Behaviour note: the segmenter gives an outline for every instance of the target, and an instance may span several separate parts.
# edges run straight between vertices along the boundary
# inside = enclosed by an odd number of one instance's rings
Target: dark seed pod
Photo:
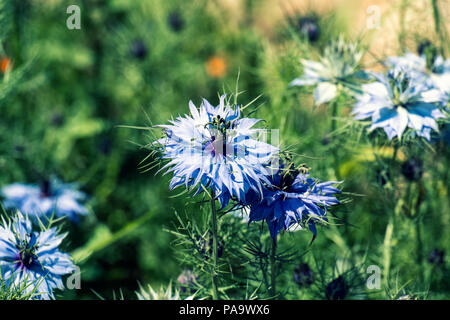
[[[53,115],[51,119],[51,124],[56,127],[61,127],[64,123],[65,119],[63,115],[59,113],[57,113]]]
[[[314,281],[314,276],[308,264],[304,263],[301,263],[303,264],[299,264],[294,270],[294,273],[293,278],[295,283],[297,283],[300,288],[304,287],[308,287],[311,286]]]
[[[138,59],[142,60],[143,59],[147,56],[148,50],[145,44],[142,40],[138,39],[133,42],[131,46],[131,55]]]
[[[440,265],[444,262],[445,252],[442,250],[437,249],[433,249],[430,253],[428,260],[430,264],[436,265],[436,266]]]
[[[319,29],[317,18],[316,18],[312,16],[307,16],[300,18],[298,21],[298,29],[302,35],[304,35],[310,42],[314,42],[318,40],[320,35],[320,27]]]
[[[328,136],[330,135],[325,135],[322,139],[321,141],[322,145],[326,146],[326,145],[330,144],[331,140],[332,139]]]
[[[175,32],[179,32],[184,28],[185,22],[181,14],[178,11],[174,11],[170,13],[167,20],[168,24],[173,31]]]
[[[411,181],[417,181],[421,179],[423,172],[423,164],[421,160],[417,158],[411,158],[402,164],[402,173],[407,180]]]
[[[345,280],[342,276],[339,276],[339,277],[330,282],[326,287],[326,292],[325,292],[327,300],[344,300],[347,295],[349,291],[349,287]]]

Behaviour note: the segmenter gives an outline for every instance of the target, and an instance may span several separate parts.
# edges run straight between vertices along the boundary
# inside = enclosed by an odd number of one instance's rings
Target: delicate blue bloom
[[[325,48],[324,53],[319,62],[308,60],[301,60],[305,71],[302,77],[294,79],[289,86],[308,86],[317,85],[314,94],[315,104],[318,105],[329,102],[335,98],[338,94],[338,84],[345,88],[354,90],[357,85],[357,79],[365,78],[366,76],[364,72],[360,70],[360,61],[364,53],[357,44],[346,43],[341,36],[338,41],[333,41],[329,46]]]
[[[260,120],[249,118],[240,118],[240,109],[238,105],[234,110],[225,99],[225,95],[223,95],[218,106],[214,107],[205,99],[198,110],[192,102],[189,103],[191,115],[186,115],[171,121],[171,125],[164,125],[158,126],[165,129],[165,137],[157,141],[163,153],[162,158],[170,161],[159,170],[170,168],[166,173],[173,172],[173,177],[170,183],[171,190],[184,184],[190,190],[197,188],[197,194],[206,188],[212,188],[222,207],[226,206],[232,196],[239,201],[245,198],[246,193],[251,189],[262,190],[262,181],[267,181],[266,176],[268,172],[266,166],[277,155],[278,149],[262,141],[258,141],[258,134],[261,130],[251,128]]]
[[[298,174],[281,169],[269,179],[271,183],[264,188],[262,201],[255,197],[250,204],[250,222],[255,221],[265,221],[268,225],[270,233],[273,239],[283,230],[294,231],[302,229],[307,225],[310,231],[316,236],[316,223],[322,223],[327,222],[326,214],[328,206],[340,204],[335,195],[342,191],[332,186],[340,183],[332,181],[321,183],[316,179],[310,178],[308,174]]]
[[[69,255],[65,253],[60,252],[58,247],[67,234],[59,235],[55,227],[44,231],[38,232],[32,230],[32,225],[28,217],[25,217],[18,211],[13,220],[7,223],[3,220],[3,225],[0,226],[0,269],[4,280],[15,286],[20,286],[26,288],[26,293],[35,295],[35,298],[47,300],[54,297],[53,291],[55,288],[60,289],[64,289],[62,277],[75,271],[75,267]],[[24,281],[28,285],[22,285]]]
[[[75,189],[75,184],[65,184],[54,178],[43,182],[41,186],[31,185],[20,183],[15,183],[2,188],[0,194],[5,198],[4,205],[6,209],[17,209],[30,216],[40,217],[45,216],[49,217],[54,213],[56,217],[66,216],[73,221],[78,221],[79,215],[86,215],[88,211],[85,206],[81,203],[85,198],[85,194]]]
[[[371,131],[377,128],[383,128],[390,140],[396,136],[400,140],[407,127],[412,129],[416,134],[430,140],[430,134],[432,129],[438,131],[436,120],[445,116],[434,103],[439,101],[440,95],[438,91],[429,87],[424,78],[412,75],[409,69],[398,67],[388,71],[387,76],[374,73],[373,74],[377,81],[367,84],[362,85],[362,94],[358,96],[353,113],[356,120],[360,120],[370,118],[372,123],[369,129]]]
[[[427,59],[425,53],[420,56],[413,53],[409,52],[402,56],[396,56],[387,58],[387,66],[394,69],[399,68],[405,69],[416,72],[422,74],[431,73],[438,74],[442,74],[450,72],[450,59],[444,60],[444,58],[439,55],[432,59],[431,65],[427,65]]]
[[[444,60],[443,56],[436,56],[432,61],[430,66],[427,65],[427,59],[425,54],[419,56],[413,53],[408,53],[404,55],[396,57],[391,57],[387,59],[387,65],[394,69],[400,68],[408,71],[411,76],[417,77],[419,81],[423,81],[428,85],[430,89],[436,89],[439,93],[438,103],[439,101],[445,107],[450,101],[450,59]]]

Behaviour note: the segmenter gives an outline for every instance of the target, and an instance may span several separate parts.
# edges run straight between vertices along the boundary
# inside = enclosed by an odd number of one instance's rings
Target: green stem
[[[424,280],[423,273],[424,268],[422,268],[423,264],[423,245],[421,231],[420,219],[417,218],[415,221],[416,235],[417,249],[416,247],[417,263],[418,264],[420,271],[420,278],[422,281]]]
[[[338,97],[332,101],[331,106],[331,121],[330,132],[332,135],[337,128],[337,120],[336,118],[338,114]],[[338,153],[337,145],[334,143],[332,145],[332,151],[334,163],[335,173],[337,180],[341,180],[339,172],[340,164]]]
[[[336,116],[337,118],[338,101],[337,97],[332,103],[331,105],[332,109],[331,130],[331,134],[332,133],[336,130],[337,125]]]
[[[406,0],[402,0],[400,8],[400,24],[399,41],[401,48],[402,52],[404,52],[406,47],[405,42],[405,37],[406,33],[405,22],[406,10],[408,3],[408,1]]]
[[[218,243],[217,236],[218,232],[217,223],[217,212],[215,202],[215,193],[212,189],[211,196],[212,224],[213,248],[212,261],[213,265],[213,269],[211,274],[212,278],[211,277],[212,283],[212,290],[213,288],[212,296],[213,300],[217,300],[219,296],[218,291],[217,278],[217,274],[216,269],[217,271],[218,249]]]
[[[392,241],[395,223],[395,208],[393,213],[391,211],[386,229],[383,246],[384,280],[386,288],[388,285],[390,272],[391,260],[391,251]],[[395,165],[398,152],[398,145],[394,143],[394,147],[393,154],[391,159],[390,168],[390,175],[392,187],[395,195],[395,173],[393,169]]]
[[[276,294],[276,259],[277,242],[277,238],[274,238],[272,242],[272,250],[270,258],[271,278],[271,282],[270,295],[275,298]]]
[[[394,217],[392,214],[389,218],[389,220],[386,228],[384,241],[383,246],[383,260],[384,266],[383,264],[384,272],[384,278],[385,286],[387,287],[389,280],[390,269],[391,261],[391,250],[392,240],[394,228]]]
[[[443,54],[443,47],[445,43],[445,38],[443,33],[441,29],[441,22],[439,9],[438,2],[437,0],[431,0],[433,11],[433,16],[435,27],[435,31],[440,41],[440,54]]]

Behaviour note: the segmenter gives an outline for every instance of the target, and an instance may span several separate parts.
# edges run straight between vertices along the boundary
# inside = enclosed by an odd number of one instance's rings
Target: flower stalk
[[[277,241],[277,237],[276,237],[272,239],[272,247],[270,259],[271,279],[270,295],[273,297],[277,296],[276,295],[276,261]]]
[[[217,279],[217,275],[216,268],[217,270],[218,250],[218,239],[217,241],[218,236],[217,217],[217,213],[215,201],[215,193],[213,189],[211,192],[211,213],[212,233],[213,240],[212,247],[213,245],[212,252],[212,257],[213,269],[211,274],[212,286],[212,296],[213,300],[217,300],[219,296],[218,291]]]

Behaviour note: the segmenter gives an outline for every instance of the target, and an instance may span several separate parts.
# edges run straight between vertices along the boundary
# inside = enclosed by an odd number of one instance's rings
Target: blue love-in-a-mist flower
[[[446,106],[450,101],[450,59],[445,59],[439,55],[433,56],[428,59],[426,54],[422,54],[421,56],[409,52],[402,56],[389,57],[386,64],[393,69],[397,69],[400,68],[408,71],[410,75],[419,79],[427,84],[430,89],[436,89],[439,94],[437,101],[443,106]]]
[[[38,232],[33,230],[30,220],[18,211],[14,218],[7,223],[4,219],[2,225],[0,225],[0,269],[3,280],[13,286],[19,286],[26,289],[26,294],[31,294],[37,299],[42,299],[46,300],[54,297],[53,289],[64,289],[62,277],[75,271],[75,267],[70,256],[68,254],[61,252],[58,247],[67,234],[59,235],[56,228],[49,229]]]
[[[370,118],[372,123],[369,129],[371,131],[377,128],[383,128],[390,140],[396,136],[400,140],[403,134],[407,128],[411,128],[414,133],[427,139],[430,140],[430,136],[431,130],[439,131],[436,120],[445,116],[439,109],[435,103],[439,103],[440,93],[435,89],[431,89],[424,77],[418,77],[407,68],[402,67],[398,67],[388,71],[387,75],[372,73],[376,80],[372,83],[362,85],[362,94],[357,96],[357,102],[353,111],[356,120],[361,120]]]
[[[171,125],[165,125],[157,126],[164,128],[165,136],[157,142],[163,153],[162,158],[170,161],[159,170],[169,169],[166,173],[173,172],[173,177],[170,183],[171,190],[184,184],[190,190],[197,188],[197,194],[206,188],[212,188],[222,207],[226,206],[232,197],[238,200],[242,200],[250,189],[262,190],[262,181],[267,181],[266,176],[268,172],[266,165],[278,154],[278,149],[258,138],[260,130],[252,128],[259,120],[250,118],[240,118],[240,110],[239,105],[234,108],[226,101],[226,96],[222,95],[218,106],[214,107],[205,99],[198,110],[192,102],[189,103],[191,115],[186,115],[171,121]]]
[[[338,94],[338,86],[340,85],[345,88],[354,90],[358,85],[358,81],[366,78],[366,74],[360,70],[360,62],[364,52],[361,49],[358,44],[345,42],[341,36],[338,40],[331,42],[331,44],[325,48],[324,53],[320,59],[320,61],[302,60],[304,71],[304,75],[293,80],[289,86],[308,86],[317,85],[314,94],[315,104],[318,105],[329,102],[335,98]]]
[[[326,212],[328,207],[339,204],[336,194],[342,192],[333,186],[340,183],[335,181],[323,182],[321,183],[318,179],[312,178],[306,173],[300,173],[284,169],[280,169],[277,173],[272,175],[270,179],[271,184],[265,186],[262,201],[256,196],[250,204],[250,222],[257,221],[266,221],[271,235],[274,240],[281,231],[295,231],[308,227],[311,232],[316,236],[316,223],[322,223],[327,222]]]
[[[1,189],[0,193],[4,199],[4,205],[6,209],[17,209],[31,217],[49,217],[54,213],[56,217],[61,217],[65,216],[74,221],[78,221],[80,215],[86,215],[88,212],[86,208],[82,203],[85,198],[85,194],[77,190],[75,184],[66,184],[53,177],[49,180],[44,180],[40,186],[20,183],[16,183],[6,186]]]

